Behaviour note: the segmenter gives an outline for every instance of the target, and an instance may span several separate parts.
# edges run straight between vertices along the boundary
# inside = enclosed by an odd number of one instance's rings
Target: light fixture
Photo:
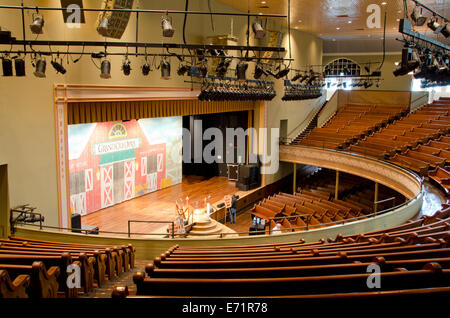
[[[201,77],[205,78],[206,77],[208,73],[208,69],[206,65],[203,65],[199,67],[199,72]]]
[[[44,23],[45,23],[43,16],[38,14],[35,17],[33,13],[33,22],[30,26],[31,32],[34,34],[42,34],[43,32]]]
[[[163,36],[166,37],[173,37],[175,30],[173,29],[172,22],[172,18],[166,15],[162,17],[162,22]]]
[[[15,59],[14,63],[15,65],[16,76],[21,77],[26,75],[25,68],[25,61],[24,59],[19,57],[20,58]]]
[[[58,73],[65,74],[66,74],[67,71],[66,70],[62,64],[62,60],[61,58],[60,62],[55,61],[57,60],[53,60],[52,59],[51,64],[56,71],[57,71],[57,75]]]
[[[445,38],[448,38],[450,35],[450,24],[448,23],[442,28],[441,33]]]
[[[170,64],[166,59],[163,59],[161,62],[160,66],[161,70],[161,79],[168,80],[170,80],[171,65]]]
[[[218,76],[223,77],[225,76],[232,61],[230,58],[223,58],[219,63],[216,69],[216,72]]]
[[[188,71],[189,73],[190,67],[186,65],[181,65],[177,71],[177,74],[181,76],[184,76]]]
[[[297,73],[291,80],[293,82],[294,82],[301,78],[302,76],[302,74],[301,73]]]
[[[142,73],[144,76],[148,76],[151,70],[150,64],[146,60],[145,64],[143,64],[141,68],[142,72]]]
[[[108,35],[109,29],[109,19],[105,17],[104,16],[100,23],[98,27],[97,28],[97,32],[101,35],[105,37],[109,36]]]
[[[246,79],[246,72],[248,68],[248,64],[246,63],[238,63],[236,67],[236,76],[238,81],[245,81]]]
[[[108,79],[111,78],[111,65],[110,61],[105,59],[105,60],[102,61],[101,66],[101,72],[100,77],[104,79]]]
[[[435,32],[439,32],[441,27],[441,26],[438,21],[437,17],[433,16],[435,17],[431,18],[427,25],[431,30]]]
[[[45,71],[46,73],[46,63],[45,59],[39,58],[41,59],[37,60],[34,75],[39,78],[45,78],[46,76]]]
[[[123,73],[125,76],[129,76],[131,72],[131,63],[129,59],[128,60],[128,56],[126,56],[125,59],[122,64],[122,69]]]
[[[413,11],[411,15],[411,18],[417,26],[422,26],[426,23],[427,19],[427,18],[422,15],[421,10],[418,6],[416,6]]]
[[[283,68],[285,69],[279,69],[281,70],[277,73],[276,73],[275,77],[276,79],[280,79],[286,76],[287,76],[290,71],[291,70],[287,67]]]
[[[12,61],[9,57],[4,57],[2,58],[3,76],[10,77],[8,76],[13,76]]]
[[[403,48],[402,51],[402,59],[401,63],[397,66],[393,72],[394,76],[401,76],[406,75],[420,66],[420,60],[418,56],[416,51],[414,51],[410,48]]]
[[[266,33],[266,32],[262,26],[261,23],[257,22],[256,22],[254,23],[253,24],[253,30],[256,39],[263,39],[265,37]]]
[[[267,77],[268,73],[264,70],[264,68],[258,64],[255,65],[254,77],[255,79],[259,79],[263,76],[261,75],[266,75]]]

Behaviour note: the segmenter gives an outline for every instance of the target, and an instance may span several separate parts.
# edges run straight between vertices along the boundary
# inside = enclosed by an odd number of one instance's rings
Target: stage
[[[209,202],[215,208],[217,204],[223,202],[224,196],[234,194],[243,197],[256,190],[244,191],[239,191],[236,187],[234,181],[230,181],[225,177],[214,177],[207,179],[203,177],[193,176],[183,176],[182,183],[139,197],[121,203],[92,213],[82,217],[82,224],[94,226],[98,226],[100,231],[115,232],[118,233],[102,233],[100,234],[110,236],[124,235],[117,232],[128,233],[128,220],[145,221],[166,221],[171,222],[175,220],[176,214],[175,201],[180,198],[185,199],[188,195],[191,206],[195,207],[197,200],[199,208],[203,207],[205,197],[210,196]],[[169,224],[132,223],[130,232],[144,234],[165,234]],[[250,216],[248,222],[251,223]]]

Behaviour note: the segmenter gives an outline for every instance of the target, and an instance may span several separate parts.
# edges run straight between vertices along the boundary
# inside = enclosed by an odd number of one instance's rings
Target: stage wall
[[[169,117],[134,120],[123,122],[111,122],[75,125],[69,125],[68,131],[69,149],[70,198],[70,208],[72,213],[78,213],[84,215],[119,203],[182,182],[182,117]]]

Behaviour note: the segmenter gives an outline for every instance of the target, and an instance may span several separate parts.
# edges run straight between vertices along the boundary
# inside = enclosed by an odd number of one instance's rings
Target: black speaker
[[[240,166],[233,164],[228,164],[228,179],[232,181],[237,181],[238,179],[238,167]]]
[[[71,224],[72,232],[81,233],[81,214],[75,213],[74,212],[71,216]]]
[[[218,167],[219,173],[218,171],[219,176],[224,177],[228,177],[228,171],[227,164],[225,163],[218,163]]]

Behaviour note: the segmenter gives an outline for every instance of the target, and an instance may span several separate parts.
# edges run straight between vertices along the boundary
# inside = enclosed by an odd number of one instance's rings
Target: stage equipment
[[[173,37],[175,30],[173,29],[172,22],[172,18],[168,16],[164,16],[163,18],[162,16],[162,21],[163,37]]]
[[[10,77],[8,76],[13,76],[12,61],[11,59],[7,57],[3,57],[2,59],[3,75],[3,76]]]
[[[45,71],[46,73],[46,63],[45,59],[40,58],[42,59],[37,60],[34,75],[39,78],[45,78],[46,76]]]
[[[101,66],[101,72],[100,77],[104,79],[110,79],[111,77],[111,65],[110,61],[105,59],[105,60],[102,61]]]
[[[34,34],[42,34],[43,32],[44,23],[45,23],[44,19],[42,15],[36,15],[36,17],[33,13],[33,22],[30,26],[31,32]]]

